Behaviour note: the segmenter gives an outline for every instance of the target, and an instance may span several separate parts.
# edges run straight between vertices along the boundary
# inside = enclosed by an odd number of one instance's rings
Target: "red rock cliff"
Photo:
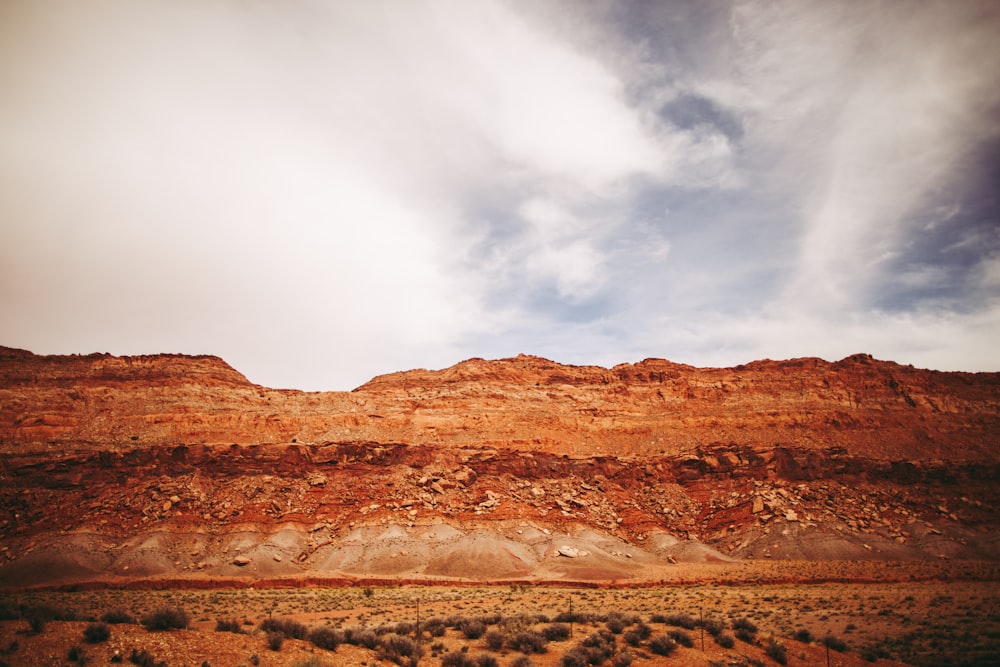
[[[880,559],[1000,558],[996,539],[1000,422],[1000,374],[934,373],[858,355],[833,363],[815,359],[760,361],[729,369],[700,369],[655,359],[610,368],[567,366],[529,355],[494,361],[472,359],[440,371],[416,370],[381,376],[352,392],[308,393],[255,386],[216,356],[42,356],[0,347],[0,586],[134,576],[336,576],[344,572],[368,575],[514,577],[662,577],[665,563],[712,558]],[[594,556],[567,565],[557,557],[563,541],[577,539]],[[508,554],[495,563],[483,554]]]
[[[819,450],[840,446],[855,455],[885,460],[936,460],[996,462],[1000,453],[1000,373],[948,373],[923,370],[857,355],[832,363],[815,358],[759,362],[726,369],[697,368],[655,359],[610,368],[568,366],[531,356],[491,361],[472,359],[440,371],[415,370],[380,376],[352,392],[308,393],[257,387],[217,357],[172,355],[114,357],[109,355],[41,356],[4,347],[0,351],[0,437],[4,451],[23,451],[43,447],[78,448],[161,444],[365,441],[537,450],[579,456],[673,455],[716,444],[769,448],[780,446]]]

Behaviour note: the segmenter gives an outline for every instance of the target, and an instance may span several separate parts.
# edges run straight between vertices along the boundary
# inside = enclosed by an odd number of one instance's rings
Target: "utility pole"
[[[700,634],[701,648],[702,652],[705,652],[704,633],[704,623],[703,606],[701,606],[699,610],[700,620],[699,624],[700,630]]]
[[[569,610],[570,632],[570,637],[573,638],[573,622],[574,618],[573,613],[573,603],[572,592],[569,598]]]
[[[420,627],[420,619],[419,598],[419,594],[416,598],[416,615],[415,638],[419,644],[421,638]]]
[[[824,642],[825,646],[827,667],[830,667],[830,642],[828,642],[830,635],[828,631],[827,638]]]

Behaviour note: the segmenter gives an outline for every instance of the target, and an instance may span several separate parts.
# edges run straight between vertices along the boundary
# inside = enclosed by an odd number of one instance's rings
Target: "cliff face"
[[[473,359],[440,371],[409,371],[379,377],[352,392],[307,393],[256,387],[218,358],[169,355],[118,358],[107,355],[44,357],[5,348],[0,354],[0,439],[8,452],[48,446],[68,448],[194,443],[250,443],[363,441],[486,446],[584,456],[673,455],[716,444],[762,447],[784,446],[820,450],[843,446],[856,455],[886,460],[997,461],[1000,426],[1000,373],[943,373],[916,369],[857,355],[835,363],[814,359],[757,362],[729,369],[700,369],[655,359],[608,368],[567,366],[528,356],[495,361]]]
[[[311,393],[260,388],[216,357],[102,355],[47,357],[0,347],[0,585],[133,576],[338,575],[621,578],[655,576],[671,561],[740,558],[996,558],[1000,415],[1000,373],[934,373],[858,355],[833,363],[815,359],[761,361],[729,369],[700,369],[655,359],[610,368],[572,367],[529,356],[495,361],[472,359],[440,371],[417,370],[381,376],[351,392]],[[588,558],[559,558],[568,543]]]
[[[757,362],[728,369],[700,369],[656,359],[608,368],[570,367],[530,356],[498,361],[471,360],[439,372],[413,371],[376,378],[355,393],[378,400],[387,414],[410,430],[403,433],[416,440],[450,442],[481,442],[579,455],[638,455],[675,454],[718,443],[768,447],[782,445],[822,450],[832,446],[848,447],[854,454],[889,460],[947,458],[965,461],[996,461],[998,427],[1000,423],[1000,374],[935,373],[857,355],[833,364],[817,359]]]

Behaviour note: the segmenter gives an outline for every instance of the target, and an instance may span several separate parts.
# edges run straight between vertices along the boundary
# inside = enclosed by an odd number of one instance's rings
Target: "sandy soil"
[[[9,665],[64,664],[69,648],[79,645],[103,665],[115,650],[145,649],[172,664],[249,665],[250,656],[257,654],[261,664],[291,665],[314,652],[328,664],[377,665],[375,653],[342,645],[334,656],[289,639],[278,656],[266,648],[263,636],[213,632],[217,619],[236,619],[250,632],[268,616],[293,619],[310,627],[371,628],[447,617],[480,618],[494,614],[508,620],[541,613],[552,619],[564,611],[601,615],[613,611],[637,615],[660,634],[671,628],[652,621],[657,614],[683,613],[731,624],[737,618],[750,618],[760,629],[759,638],[774,636],[787,643],[791,665],[825,665],[825,652],[821,646],[801,644],[788,638],[805,629],[818,638],[829,634],[844,640],[854,652],[877,646],[916,665],[992,665],[1000,656],[994,638],[1000,634],[1000,585],[996,579],[975,578],[975,567],[953,569],[964,576],[922,580],[907,578],[918,573],[883,564],[885,576],[895,569],[895,581],[852,583],[765,582],[744,577],[742,581],[720,578],[725,566],[702,565],[698,581],[647,586],[581,587],[510,584],[499,587],[469,582],[463,586],[392,584],[338,587],[187,589],[105,589],[74,591],[32,591],[0,593],[0,608],[43,605],[68,610],[86,618],[121,608],[136,617],[165,604],[181,607],[191,614],[193,632],[148,633],[139,626],[113,626],[111,643],[91,647],[81,641],[84,624],[53,621],[38,635],[29,635],[26,620],[0,622],[0,650],[16,641],[19,648],[0,658]],[[706,635],[706,651],[681,649],[667,660],[635,654],[637,664],[710,665],[709,660],[738,665],[742,655],[776,664],[762,656],[763,649],[738,642],[731,652],[722,651]],[[487,650],[482,640],[467,640],[451,628],[443,639],[425,637],[423,665],[438,665],[442,653],[467,647],[473,654]],[[561,654],[603,623],[576,624],[573,642],[550,644],[547,654],[531,656],[534,665],[556,665]],[[865,665],[858,653],[833,653],[831,664]],[[515,651],[499,657],[504,667],[516,657]],[[801,564],[797,574],[808,573],[807,564]],[[771,574],[796,574],[789,569]]]
[[[109,663],[114,655],[122,655],[126,665],[133,649],[144,650],[170,665],[201,665],[206,661],[214,667],[222,667],[253,664],[253,656],[257,656],[259,667],[292,667],[314,657],[323,665],[367,666],[393,663],[379,660],[372,650],[343,644],[333,652],[318,649],[306,641],[286,639],[279,651],[271,651],[263,634],[239,635],[206,631],[190,631],[148,632],[140,626],[126,625],[113,626],[111,639],[105,643],[90,645],[81,641],[86,622],[51,622],[41,634],[28,635],[26,622],[0,622],[0,646],[8,646],[17,641],[18,649],[0,658],[12,667],[30,667],[68,664],[67,655],[72,647],[82,648],[89,664],[101,665]],[[770,665],[777,664],[765,656],[762,648],[738,642],[734,649],[724,649],[708,639],[703,653],[698,643],[694,648],[679,647],[670,657],[658,657],[645,650],[633,650],[634,665],[667,665],[679,667],[707,667],[714,662],[725,665],[740,664],[741,657],[751,657]],[[441,655],[467,646],[472,656],[489,651],[483,640],[467,640],[456,631],[450,629],[444,638],[424,641],[426,654],[419,664],[434,667],[441,664]],[[788,640],[788,666],[799,667],[826,664],[824,648]],[[574,639],[550,643],[547,653],[531,655],[531,662],[538,667],[559,666],[562,654],[586,633],[597,628],[576,626]],[[830,664],[840,667],[859,667],[872,664],[853,654],[832,652]],[[501,666],[509,665],[521,654],[515,651],[495,653]],[[433,658],[431,644],[442,644],[445,650]],[[881,660],[874,664],[885,667],[905,664]]]

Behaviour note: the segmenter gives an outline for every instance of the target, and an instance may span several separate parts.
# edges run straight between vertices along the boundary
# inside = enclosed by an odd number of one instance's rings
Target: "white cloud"
[[[956,168],[976,143],[998,132],[987,116],[1000,100],[987,61],[998,64],[994,42],[997,26],[976,16],[980,7],[972,3],[924,3],[919,11],[910,11],[901,3],[851,5],[742,2],[735,15],[735,25],[743,41],[745,86],[752,92],[752,141],[762,142],[780,163],[771,185],[784,191],[785,197],[799,197],[804,223],[798,267],[784,299],[823,308],[845,308],[871,297],[886,270],[882,257],[892,257],[920,222],[910,215],[928,205],[962,174]]]
[[[916,12],[904,4],[850,5],[739,2],[728,25],[718,22],[707,35],[653,35],[683,22],[611,26],[600,11],[563,4],[537,11],[512,3],[194,3],[104,1],[84,6],[11,1],[0,8],[0,342],[46,352],[204,352],[220,354],[259,383],[307,388],[347,388],[385,370],[450,364],[462,356],[547,351],[565,361],[623,362],[632,353],[694,361],[731,353],[733,363],[761,354],[873,351],[949,355],[940,335],[972,343],[997,324],[981,302],[982,316],[947,319],[946,314],[874,315],[870,303],[888,264],[906,258],[905,242],[923,206],[935,207],[956,226],[967,213],[954,201],[935,201],[975,142],[996,136],[995,21],[972,19],[977,5],[930,4]],[[672,124],[662,110],[685,95],[704,98],[725,123]],[[945,273],[929,261],[894,282],[920,289]],[[996,241],[968,230],[946,255],[959,256]],[[672,57],[675,44],[693,50],[683,60],[710,65],[685,72]],[[981,292],[995,284],[993,263],[981,263]],[[932,333],[907,339],[906,322]]]
[[[985,289],[993,289],[1000,288],[1000,257],[995,256],[985,259],[977,268],[978,286]]]
[[[500,3],[397,5],[387,12],[350,4],[319,6],[296,2],[280,9],[224,2],[200,7],[111,2],[57,13],[18,4],[17,39],[7,29],[2,83],[15,102],[0,110],[0,156],[8,240],[4,338],[43,351],[81,351],[82,344],[123,353],[167,349],[224,354],[261,383],[317,387],[359,382],[414,357],[443,358],[500,317],[482,310],[491,278],[468,265],[468,250],[481,235],[461,213],[462,200],[491,181],[529,198],[544,190],[557,206],[621,190],[630,177],[659,169],[659,155],[635,112],[625,104],[619,82],[599,62],[547,37]],[[549,229],[537,218],[519,256],[498,254],[508,275],[521,266],[571,299],[588,294],[601,282],[598,238],[573,219],[568,229]],[[74,312],[77,336],[39,332],[58,312]],[[44,281],[27,282],[32,266],[56,262]],[[314,369],[304,383],[299,369],[308,363]]]
[[[577,218],[554,202],[537,198],[525,202],[521,208],[521,216],[530,225],[521,245],[525,256],[524,269],[530,273],[529,282],[537,284],[554,283],[561,296],[573,301],[588,297],[604,283],[604,253],[594,246],[597,235],[593,225]]]
[[[597,63],[552,41],[512,16],[478,15],[477,19],[489,21],[494,28],[471,31],[460,28],[467,53],[477,65],[478,73],[495,85],[489,109],[483,109],[480,117],[490,124],[486,131],[496,142],[503,158],[531,172],[566,181],[570,187],[600,192],[633,174],[656,172],[660,157],[634,112],[625,105],[619,81]]]

